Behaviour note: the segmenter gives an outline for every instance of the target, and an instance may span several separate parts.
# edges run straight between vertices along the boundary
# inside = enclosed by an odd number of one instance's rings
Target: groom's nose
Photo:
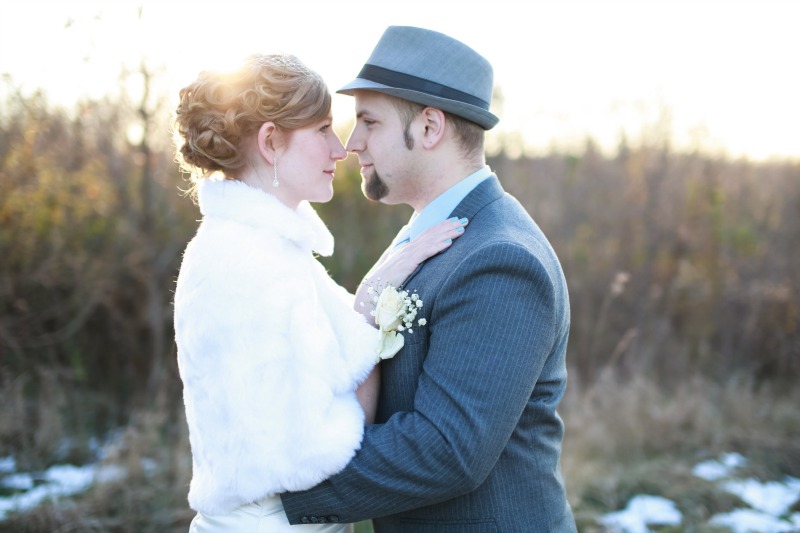
[[[355,126],[350,135],[347,141],[345,148],[348,152],[356,153],[362,151],[364,148],[363,137],[359,134],[359,130],[358,126]]]

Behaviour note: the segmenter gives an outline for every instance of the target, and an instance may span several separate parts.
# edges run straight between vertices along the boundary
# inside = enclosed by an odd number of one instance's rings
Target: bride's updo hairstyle
[[[280,131],[288,132],[308,126],[327,117],[331,108],[331,96],[322,78],[291,54],[251,55],[242,67],[231,73],[205,71],[192,83],[180,91],[180,101],[175,113],[173,129],[176,137],[177,160],[183,170],[191,174],[193,181],[213,171],[220,171],[228,179],[236,179],[240,170],[247,162],[248,155],[243,141],[259,130],[263,123],[272,121]]]

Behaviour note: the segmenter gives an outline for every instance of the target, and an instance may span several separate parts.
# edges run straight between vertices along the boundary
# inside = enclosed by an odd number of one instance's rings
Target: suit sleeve
[[[474,490],[485,480],[505,447],[531,395],[546,359],[556,345],[558,311],[553,282],[541,262],[527,249],[512,243],[493,243],[471,253],[446,280],[435,297],[428,326],[430,341],[412,412],[395,413],[386,423],[367,427],[361,450],[342,472],[310,490],[281,495],[289,523],[299,523],[304,516],[337,516],[343,523],[388,515],[448,500]]]

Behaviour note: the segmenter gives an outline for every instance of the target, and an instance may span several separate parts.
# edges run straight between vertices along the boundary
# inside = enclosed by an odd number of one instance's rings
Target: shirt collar
[[[411,240],[416,238],[427,229],[448,218],[461,201],[481,182],[493,174],[489,166],[485,166],[456,183],[432,201],[419,213],[414,213],[409,222],[409,235]]]

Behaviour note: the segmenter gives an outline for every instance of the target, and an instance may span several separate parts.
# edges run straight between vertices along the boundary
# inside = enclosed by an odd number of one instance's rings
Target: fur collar
[[[242,181],[207,178],[200,181],[198,185],[198,195],[200,210],[204,216],[230,220],[256,228],[267,230],[294,242],[304,248],[326,257],[332,255],[334,247],[334,238],[322,220],[308,202],[304,201],[294,211],[269,193],[249,186]]]

